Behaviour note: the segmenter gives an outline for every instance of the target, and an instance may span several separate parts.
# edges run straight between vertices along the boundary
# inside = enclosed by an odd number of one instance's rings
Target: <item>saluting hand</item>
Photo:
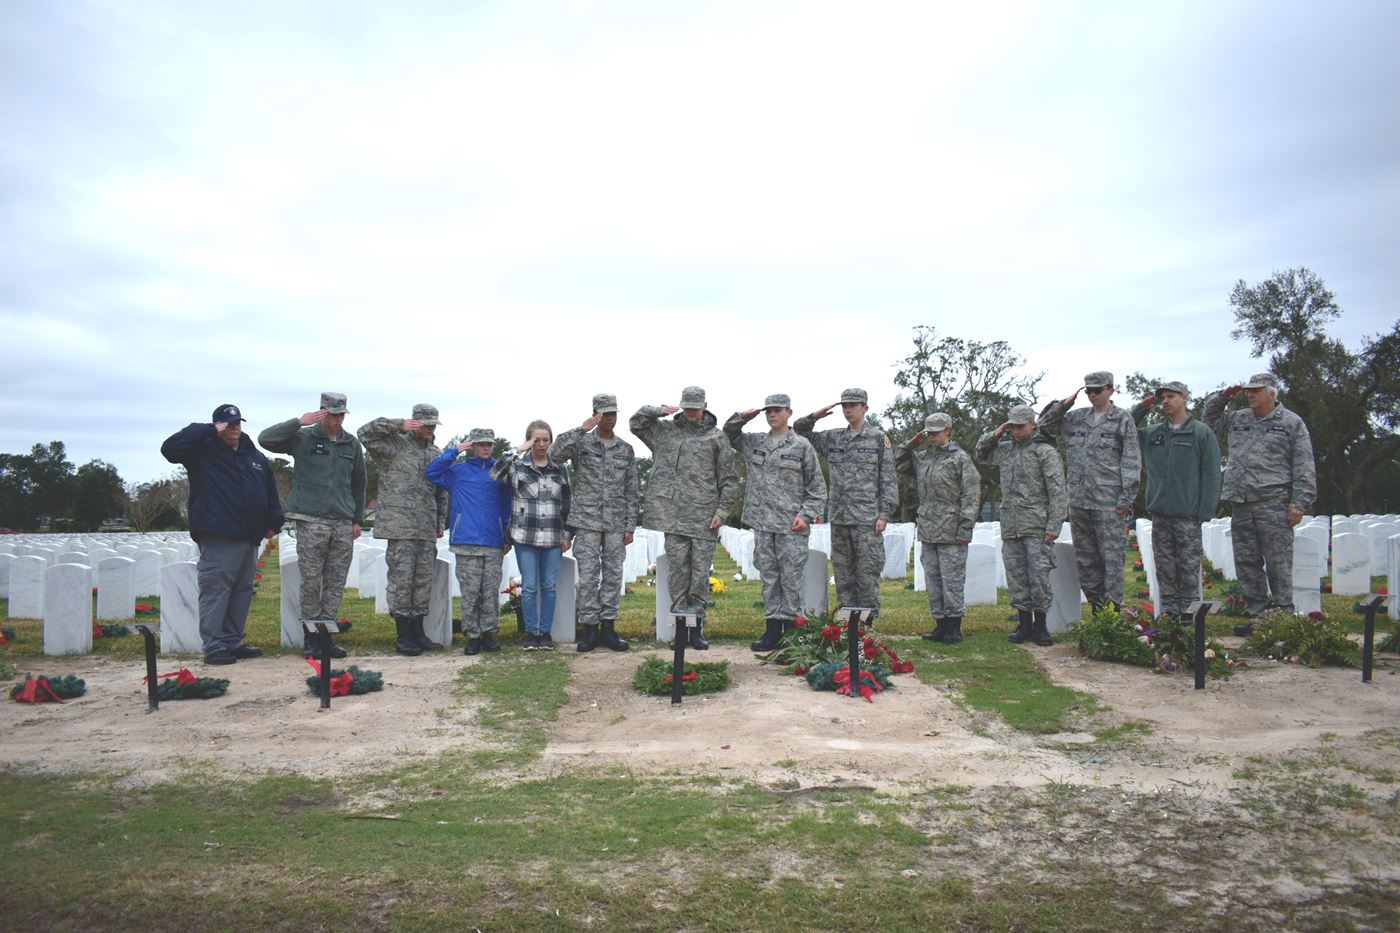
[[[469,442],[464,441],[457,444],[456,448],[459,453],[468,451],[472,446]]]
[[[1242,390],[1242,386],[1236,384],[1225,387],[1222,391],[1227,398],[1233,398]]]
[[[596,412],[582,422],[581,429],[585,431],[589,431],[595,428],[601,421],[601,415]]]
[[[319,409],[305,413],[298,419],[301,426],[308,426],[323,421],[327,413],[325,409]]]
[[[1064,407],[1068,409],[1068,408],[1072,407],[1075,402],[1080,391],[1080,389],[1076,389],[1072,394],[1064,399],[1063,402]]]
[[[763,409],[753,408],[743,412],[742,415],[744,421],[752,420]]]
[[[666,416],[672,415],[680,411],[680,407],[669,405],[663,405],[661,408],[661,415]]]
[[[1009,422],[1001,424],[997,427],[993,433],[993,438],[999,438],[1009,423]]]
[[[828,416],[840,403],[838,402],[824,407],[813,412],[812,414],[815,419],[819,420]]]
[[[413,431],[423,426],[423,424],[420,420],[410,418],[402,420],[403,431]]]

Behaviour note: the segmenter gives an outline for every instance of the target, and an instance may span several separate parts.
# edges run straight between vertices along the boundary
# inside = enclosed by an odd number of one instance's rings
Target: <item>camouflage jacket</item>
[[[434,486],[426,477],[426,468],[441,452],[438,447],[402,429],[403,420],[398,418],[378,418],[360,427],[356,435],[367,449],[379,472],[378,497],[373,537],[387,539],[434,540],[446,526],[448,507],[447,490]]]
[[[1115,509],[1132,510],[1139,489],[1141,473],[1141,456],[1136,421],[1128,412],[1111,404],[1100,422],[1096,426],[1090,422],[1091,408],[1078,408],[1066,412],[1063,400],[1049,402],[1041,414],[1037,426],[1050,438],[1062,438],[1065,446],[1065,462],[1070,507],[1107,511]]]
[[[1054,447],[1033,440],[1015,441],[1007,431],[999,440],[993,432],[986,432],[976,444],[977,461],[998,467],[1002,492],[1001,533],[1003,538],[1034,537],[1059,534],[1067,514],[1068,502],[1060,458]]]
[[[718,419],[707,411],[699,423],[689,422],[680,411],[669,421],[661,421],[661,407],[644,405],[629,420],[629,429],[653,452],[653,461],[644,493],[645,522],[648,528],[698,538],[716,538],[718,533],[709,527],[712,518],[726,519],[738,493],[738,481],[733,451],[724,435],[715,426]]]
[[[746,465],[745,503],[742,518],[751,528],[766,532],[791,533],[792,520],[800,515],[809,525],[821,518],[826,498],[826,486],[815,451],[810,442],[791,431],[776,438],[769,432],[741,432],[745,421],[741,412],[733,414],[726,422],[723,429],[731,444],[741,455]]]
[[[809,440],[818,453],[827,460],[830,486],[828,520],[832,524],[873,524],[878,519],[893,520],[898,503],[898,488],[893,454],[884,432],[866,423],[860,432],[854,434],[846,427],[822,431],[815,431],[816,418],[809,414],[798,419],[793,426],[797,433]]]
[[[971,540],[980,502],[980,474],[969,455],[954,442],[941,447],[921,444],[917,450],[907,442],[898,448],[895,460],[897,472],[914,479],[918,490],[919,504],[916,521],[919,540],[932,544],[945,544]]]
[[[617,437],[611,446],[604,444],[595,431],[584,432],[581,428],[574,428],[560,434],[549,447],[548,456],[561,465],[571,460],[575,469],[569,527],[594,531],[629,532],[634,531],[639,505],[638,471],[633,446]]]
[[[1286,496],[1290,508],[1307,511],[1315,500],[1317,488],[1314,455],[1308,428],[1298,415],[1279,404],[1264,418],[1257,418],[1248,407],[1231,412],[1227,411],[1229,400],[1221,391],[1205,399],[1202,419],[1216,434],[1221,445],[1226,448],[1226,462],[1221,499],[1234,502],[1248,502],[1279,495]]]

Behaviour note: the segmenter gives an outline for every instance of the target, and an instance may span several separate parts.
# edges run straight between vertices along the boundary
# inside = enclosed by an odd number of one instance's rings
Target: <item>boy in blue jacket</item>
[[[510,516],[511,491],[508,486],[491,480],[490,472],[497,462],[491,457],[495,433],[489,428],[471,429],[467,440],[445,451],[427,465],[426,478],[435,485],[449,491],[451,499],[449,515],[450,549],[456,557],[456,574],[461,590],[462,631],[466,640],[465,655],[474,655],[482,651],[499,651],[498,597],[501,587],[503,556],[512,547],[506,534]],[[458,461],[459,454],[467,452],[472,455]]]

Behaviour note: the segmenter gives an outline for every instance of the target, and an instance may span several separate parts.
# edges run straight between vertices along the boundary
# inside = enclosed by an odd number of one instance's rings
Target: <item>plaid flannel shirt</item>
[[[553,462],[538,468],[529,457],[521,458],[517,450],[507,450],[491,471],[492,479],[507,484],[512,492],[511,513],[509,536],[513,543],[537,547],[557,547],[562,546],[570,504],[570,489],[567,468]]]

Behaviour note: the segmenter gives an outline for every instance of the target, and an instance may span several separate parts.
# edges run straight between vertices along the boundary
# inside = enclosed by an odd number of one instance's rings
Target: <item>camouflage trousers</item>
[[[883,537],[876,533],[872,523],[859,525],[833,524],[831,528],[832,559],[839,607],[861,607],[871,609],[877,614],[880,607],[879,580],[885,557]]]
[[[754,563],[760,573],[766,619],[791,621],[802,611],[802,584],[806,565],[809,537],[805,534],[766,532],[754,530]]]
[[[1201,524],[1196,518],[1152,517],[1151,543],[1154,560],[1159,600],[1158,611],[1163,614],[1180,614],[1185,612],[1188,606],[1199,598],[1201,591],[1201,560],[1203,551]]]
[[[577,609],[578,625],[596,625],[605,620],[617,621],[620,606],[622,586],[622,574],[626,551],[623,541],[623,532],[577,529],[573,536],[572,551],[578,570]]]
[[[389,539],[386,550],[387,576],[386,600],[391,615],[405,617],[425,616],[428,611],[432,579],[436,557],[436,543],[431,540],[405,539]]]
[[[1124,570],[1126,547],[1126,519],[1112,510],[1087,509],[1071,507],[1069,511],[1071,528],[1080,586],[1090,603],[1102,603],[1108,601],[1121,604],[1124,597]]]
[[[1054,566],[1053,545],[1046,544],[1042,536],[1004,538],[1002,552],[1011,603],[1017,610],[1048,611],[1051,600],[1049,577]]]
[[[668,585],[673,613],[696,613],[703,619],[708,602],[710,590],[709,581],[716,539],[691,537],[667,532],[665,536],[665,551],[668,563]]]
[[[1259,616],[1270,610],[1281,609],[1291,613],[1294,609],[1292,598],[1292,570],[1294,533],[1287,520],[1287,496],[1276,496],[1251,502],[1232,502],[1231,536],[1237,578],[1250,616]]]
[[[455,556],[455,573],[461,592],[460,603],[463,635],[469,638],[497,632],[499,628],[499,595],[502,590],[502,572],[504,552],[500,547],[473,545],[460,545],[449,548]]]
[[[954,543],[932,544],[924,541],[921,545],[921,559],[931,616],[937,620],[960,618],[964,615],[964,597],[966,582],[967,545]]]
[[[300,618],[304,620],[337,620],[353,553],[353,526],[351,521],[320,518],[297,518],[295,522],[297,555],[300,578]]]

